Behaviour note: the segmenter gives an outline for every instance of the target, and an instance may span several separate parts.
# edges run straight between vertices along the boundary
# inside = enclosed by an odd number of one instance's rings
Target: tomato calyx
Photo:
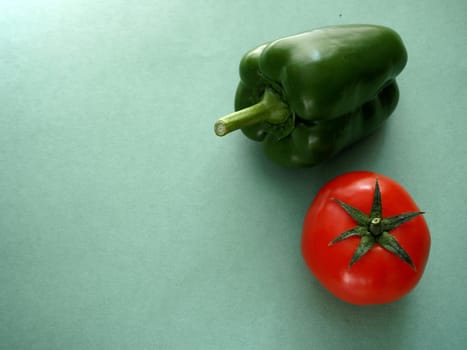
[[[424,214],[424,212],[408,212],[385,218],[382,215],[382,204],[381,193],[377,178],[376,181],[371,210],[369,216],[358,209],[338,199],[333,198],[352,218],[358,225],[355,227],[342,233],[330,242],[329,246],[353,236],[357,236],[361,238],[360,242],[354,253],[349,264],[349,268],[362,257],[376,244],[378,244],[388,251],[394,254],[412,267],[415,272],[416,268],[410,256],[389,231],[394,229],[420,215]]]

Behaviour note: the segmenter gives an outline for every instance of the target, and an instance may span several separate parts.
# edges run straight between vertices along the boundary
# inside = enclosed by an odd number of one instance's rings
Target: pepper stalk
[[[221,118],[215,123],[214,128],[216,135],[223,136],[233,131],[249,126],[265,122],[272,124],[282,124],[288,120],[290,113],[288,106],[282,101],[278,95],[269,89],[266,89],[261,100],[257,103],[251,106],[229,114]]]

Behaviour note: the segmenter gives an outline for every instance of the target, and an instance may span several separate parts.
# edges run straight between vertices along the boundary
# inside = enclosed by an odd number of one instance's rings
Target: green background
[[[466,181],[467,39],[467,1],[280,1],[222,0],[188,1],[74,0],[0,1],[0,349],[456,349],[467,346]],[[213,121],[233,110],[233,98],[238,78],[238,62],[244,52],[263,42],[326,25],[345,23],[370,23],[390,26],[400,33],[409,51],[409,62],[399,79],[401,99],[396,111],[380,131],[329,162],[310,169],[293,170],[280,168],[263,157],[261,147],[238,132],[219,139],[213,132]],[[432,235],[432,253],[423,279],[409,296],[393,304],[360,308],[337,300],[322,289],[306,268],[300,254],[301,227],[306,210],[318,189],[328,180],[347,171],[367,169],[393,177],[407,188],[425,213]]]

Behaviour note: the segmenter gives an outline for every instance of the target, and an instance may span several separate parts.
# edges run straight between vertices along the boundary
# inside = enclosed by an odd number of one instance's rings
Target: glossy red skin
[[[322,285],[337,297],[352,304],[363,305],[389,303],[401,298],[413,289],[419,281],[424,271],[428,259],[431,241],[428,227],[422,214],[390,232],[407,252],[414,263],[416,271],[400,258],[376,244],[359,260],[349,268],[349,263],[360,240],[360,237],[351,237],[329,246],[329,242],[345,231],[357,225],[353,220],[332,198],[339,199],[359,209],[368,215],[372,204],[375,181],[377,177],[382,195],[383,218],[407,212],[420,211],[415,202],[404,188],[392,179],[376,173],[359,171],[344,174],[328,182],[317,194],[306,215],[303,229],[302,252],[305,262]]]

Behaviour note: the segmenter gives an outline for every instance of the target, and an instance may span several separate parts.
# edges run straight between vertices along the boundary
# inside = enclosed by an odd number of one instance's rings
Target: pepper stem
[[[279,96],[270,90],[266,89],[261,101],[254,105],[227,115],[221,118],[215,123],[214,128],[216,135],[223,136],[233,131],[249,126],[263,122],[268,122],[274,124],[279,124],[285,122],[289,116],[290,112],[286,104],[281,100]]]

